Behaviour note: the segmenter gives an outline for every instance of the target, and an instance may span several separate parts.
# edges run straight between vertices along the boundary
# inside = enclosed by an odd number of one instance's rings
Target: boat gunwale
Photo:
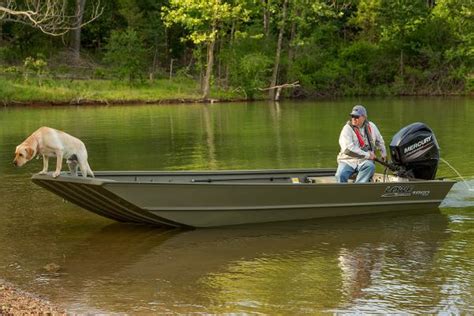
[[[168,175],[182,175],[205,174],[217,174],[221,175],[230,174],[265,174],[270,173],[275,174],[298,173],[319,173],[334,172],[334,175],[337,170],[336,168],[296,168],[294,169],[247,169],[225,170],[159,170],[155,171],[153,170],[149,171],[145,170],[131,171],[126,170],[122,171],[114,171],[110,170],[100,171],[95,171],[95,174],[114,175],[124,175],[128,176],[137,175],[157,175],[161,174]]]
[[[161,182],[130,180],[116,180],[99,177],[106,172],[97,172],[97,177],[92,178],[79,176],[75,176],[64,174],[56,178],[49,175],[34,174],[31,180],[43,180],[55,182],[64,182],[88,185],[97,185],[102,186],[106,185],[125,184],[156,185],[185,185],[226,186],[271,186],[308,187],[323,186],[327,187],[336,186],[358,186],[391,185],[425,184],[436,185],[452,184],[453,186],[457,181],[450,179],[438,179],[428,180],[418,179],[410,181],[371,182],[359,183],[316,183],[298,182],[294,183],[288,182],[242,182],[246,179],[234,179],[226,181],[225,178],[221,179],[215,179],[214,183],[211,179],[200,179],[197,182],[192,180],[172,182],[174,181]],[[148,172],[140,174],[130,172],[127,176],[157,176],[163,173]],[[124,174],[113,171],[107,171],[107,175],[112,176],[122,176]],[[205,175],[208,173],[192,172],[178,175]],[[168,176],[178,174],[175,172],[171,172],[162,175]],[[292,172],[281,172],[281,174],[289,174]],[[223,173],[213,173],[219,175],[227,175]],[[307,175],[316,177],[318,175]],[[261,180],[266,180],[266,178],[261,178]],[[314,171],[308,173],[316,173]],[[251,180],[259,180],[258,178]],[[272,178],[270,173],[269,178]]]

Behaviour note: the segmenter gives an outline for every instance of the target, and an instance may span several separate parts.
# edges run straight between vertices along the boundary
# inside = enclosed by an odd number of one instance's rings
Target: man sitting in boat
[[[387,159],[385,145],[383,138],[375,124],[367,120],[367,112],[364,106],[360,105],[354,106],[350,115],[351,118],[343,128],[340,134],[339,141],[341,150],[337,157],[338,165],[336,176],[337,181],[342,183],[347,182],[351,175],[357,172],[355,182],[369,182],[375,171],[374,159],[376,158],[375,151],[377,148],[380,152],[383,160]]]

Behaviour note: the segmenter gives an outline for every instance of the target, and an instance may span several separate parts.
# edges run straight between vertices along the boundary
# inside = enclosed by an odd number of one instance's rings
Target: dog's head
[[[13,161],[13,164],[18,167],[21,167],[35,156],[35,152],[34,148],[28,145],[22,144],[21,144],[16,147],[15,153],[15,157]]]

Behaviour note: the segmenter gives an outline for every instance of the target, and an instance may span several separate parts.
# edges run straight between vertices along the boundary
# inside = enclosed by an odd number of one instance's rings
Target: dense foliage
[[[61,73],[68,76],[83,76],[96,79],[126,79],[130,82],[171,77],[192,77],[199,81],[204,90],[209,89],[207,85],[240,92],[243,97],[252,98],[272,82],[272,73],[277,75],[276,85],[299,81],[299,87],[282,91],[289,97],[306,97],[326,95],[463,94],[473,92],[474,36],[474,2],[463,0],[350,0],[344,1],[322,0],[120,0],[103,2],[104,12],[98,19],[82,28],[80,40],[81,62],[71,59],[67,52],[72,40],[68,34],[62,37],[49,36],[30,26],[10,21],[0,21],[0,63],[4,75],[17,66],[17,72],[24,70],[26,60],[31,71],[31,60],[44,59],[48,69],[35,69],[34,73],[51,75]]]

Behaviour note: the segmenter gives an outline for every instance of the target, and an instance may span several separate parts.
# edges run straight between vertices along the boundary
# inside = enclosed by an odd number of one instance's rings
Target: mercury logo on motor
[[[409,146],[404,149],[404,154],[405,154],[412,151],[417,149],[430,142],[431,142],[432,138],[432,135],[429,136]]]

